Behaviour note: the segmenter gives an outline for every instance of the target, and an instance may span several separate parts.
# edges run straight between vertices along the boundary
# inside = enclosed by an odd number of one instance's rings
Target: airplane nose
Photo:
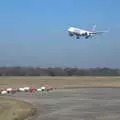
[[[69,27],[68,32],[70,32],[71,31]]]
[[[72,31],[73,30],[71,26],[68,30],[68,31]]]
[[[74,31],[72,27],[71,26],[68,30],[68,32],[69,36],[73,36],[74,35]]]

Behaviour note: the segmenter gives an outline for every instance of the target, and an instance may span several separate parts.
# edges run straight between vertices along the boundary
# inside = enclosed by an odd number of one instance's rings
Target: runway
[[[54,90],[42,95],[37,93],[33,94],[27,93],[18,93],[11,96],[13,98],[24,100],[33,104],[37,107],[37,115],[30,119],[33,120],[120,120],[120,88],[82,88],[80,89],[58,89]]]

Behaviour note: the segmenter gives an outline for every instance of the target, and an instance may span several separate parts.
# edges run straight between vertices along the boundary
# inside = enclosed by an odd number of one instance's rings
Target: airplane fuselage
[[[71,36],[76,35],[76,37],[78,40],[80,36],[81,38],[81,36],[86,38],[86,39],[90,37],[92,37],[93,34],[95,34],[95,32],[92,32],[85,30],[73,27],[70,27],[68,30],[69,35]]]

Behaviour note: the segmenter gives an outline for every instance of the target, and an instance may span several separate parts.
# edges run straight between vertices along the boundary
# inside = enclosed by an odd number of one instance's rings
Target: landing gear
[[[88,39],[88,36],[86,36],[85,39]]]
[[[76,39],[79,39],[81,37],[77,36],[76,35]]]
[[[85,39],[87,39],[91,36],[86,36]]]

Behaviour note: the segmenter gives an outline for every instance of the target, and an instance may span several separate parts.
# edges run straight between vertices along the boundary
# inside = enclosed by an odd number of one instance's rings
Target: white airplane
[[[96,26],[97,25],[94,25],[91,31],[87,30],[80,29],[75,27],[72,27],[68,28],[69,37],[70,36],[74,36],[75,35],[77,40],[78,39],[81,37],[85,37],[85,39],[89,39],[87,38],[92,37],[90,38],[94,37],[96,35],[101,34],[105,32],[109,32],[107,31],[97,31],[95,30]]]

